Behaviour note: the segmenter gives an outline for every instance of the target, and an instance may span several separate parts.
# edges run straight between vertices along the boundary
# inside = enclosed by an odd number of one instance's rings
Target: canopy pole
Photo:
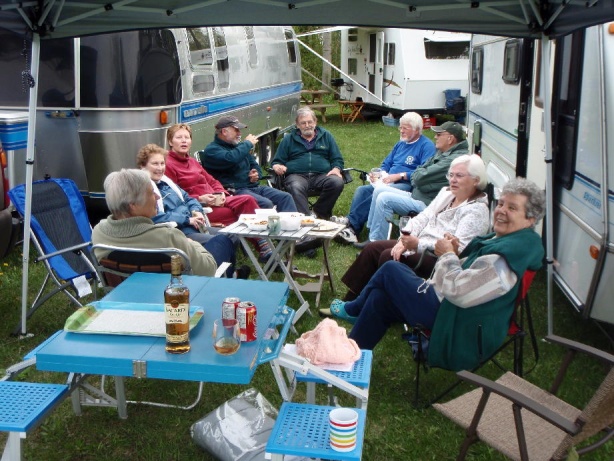
[[[550,39],[546,36],[542,34],[541,43],[541,68],[544,108],[545,159],[546,165],[546,241],[547,285],[547,329],[548,335],[553,335],[553,212],[552,208],[553,204],[553,173],[552,150],[552,131],[551,106],[552,102],[551,87],[551,81],[552,77],[550,69],[551,55],[551,44]]]
[[[35,150],[36,112],[37,105],[38,79],[40,51],[40,37],[38,33],[33,33],[30,61],[31,74],[34,84],[29,90],[28,129],[26,159],[26,178],[25,182],[26,190],[26,197],[24,223],[23,254],[21,314],[21,336],[26,335],[27,331],[26,325],[28,306],[28,282],[30,239],[30,234],[32,191],[33,174]]]

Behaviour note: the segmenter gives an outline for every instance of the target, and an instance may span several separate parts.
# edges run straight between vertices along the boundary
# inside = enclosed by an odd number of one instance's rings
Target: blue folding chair
[[[34,301],[28,309],[26,318],[30,318],[39,307],[58,292],[64,293],[76,306],[83,307],[77,298],[81,297],[74,283],[82,276],[88,282],[98,280],[95,268],[90,259],[91,228],[83,199],[76,185],[72,180],[58,178],[35,181],[32,186],[31,239],[39,254],[34,262],[43,262],[47,270],[47,275]],[[23,218],[25,214],[26,194],[25,183],[9,190],[10,200]],[[50,291],[45,292],[50,280],[55,286]],[[19,334],[20,324],[14,333]]]

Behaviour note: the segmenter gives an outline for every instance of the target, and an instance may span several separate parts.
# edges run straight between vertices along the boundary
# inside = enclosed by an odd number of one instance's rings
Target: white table
[[[287,282],[298,298],[300,305],[294,317],[293,323],[296,323],[305,312],[313,315],[309,309],[309,304],[302,295],[300,287],[294,279],[292,273],[283,262],[283,258],[293,249],[296,242],[308,233],[312,227],[302,227],[296,231],[283,231],[276,235],[269,235],[268,230],[260,231],[250,229],[245,223],[239,221],[221,229],[219,233],[237,236],[254,267],[263,281],[268,281],[270,277],[278,266],[284,273]],[[266,263],[261,265],[251,245],[247,240],[251,238],[263,238],[267,240],[273,251],[272,255]]]
[[[292,274],[294,279],[301,278],[305,278],[316,279],[316,281],[303,284],[297,284],[301,292],[308,293],[316,293],[315,307],[319,307],[322,287],[325,279],[328,279],[332,292],[335,293],[335,288],[329,260],[328,250],[331,242],[346,226],[330,222],[326,222],[324,225],[331,230],[323,231],[318,231],[318,226],[309,228],[307,235],[313,237],[322,239],[323,258],[319,273],[315,274],[310,274],[300,270],[292,269]],[[289,268],[294,268],[292,263],[294,251],[294,245],[292,245],[288,265]]]

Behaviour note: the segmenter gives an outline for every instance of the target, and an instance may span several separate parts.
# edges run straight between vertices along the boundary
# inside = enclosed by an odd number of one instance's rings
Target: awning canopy
[[[397,28],[413,28],[536,38],[561,36],[584,27],[614,20],[614,8],[610,0],[564,0],[550,2],[545,0],[493,0],[489,1],[451,0],[168,0],[124,0],[116,1],[94,0],[32,0],[28,1],[0,0],[0,26],[22,34],[27,30],[37,30],[43,38],[71,37],[137,29],[216,25],[324,25],[381,26]]]

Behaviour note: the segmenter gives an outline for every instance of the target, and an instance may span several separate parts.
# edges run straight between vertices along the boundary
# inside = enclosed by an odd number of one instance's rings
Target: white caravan
[[[185,29],[144,30],[78,38],[45,41],[41,44],[36,155],[34,179],[42,179],[45,175],[73,178],[91,206],[103,205],[103,182],[108,173],[124,167],[134,167],[137,150],[147,142],[166,146],[165,132],[172,123],[190,124],[193,131],[193,150],[203,149],[213,138],[215,121],[222,115],[235,114],[249,125],[249,131],[259,137],[257,157],[260,162],[267,162],[273,154],[276,138],[293,124],[301,90],[300,57],[293,30],[289,27],[208,27]],[[0,29],[0,51],[2,55],[2,71],[0,75],[0,139],[8,156],[8,178],[11,186],[24,182],[28,95],[27,82],[22,82],[21,73],[28,68],[28,58],[21,55],[23,49],[29,54],[29,44],[6,30]]]
[[[552,107],[553,179],[553,257],[554,279],[576,308],[587,317],[614,325],[614,283],[614,255],[612,210],[614,173],[614,22],[589,28],[556,40],[553,55]],[[472,45],[471,72],[471,88],[468,99],[467,124],[473,151],[481,154],[487,164],[490,180],[498,186],[514,176],[525,176],[546,187],[546,167],[544,160],[543,96],[540,92],[539,47],[531,41],[497,37],[474,35]]]
[[[338,81],[341,99],[350,100],[361,98],[369,107],[389,112],[398,113],[411,110],[423,113],[439,113],[446,109],[453,109],[454,99],[466,96],[468,89],[468,74],[470,39],[470,34],[423,30],[380,28],[349,28],[341,31],[341,67],[344,82]],[[450,97],[446,98],[445,90],[458,90],[447,93]],[[446,108],[446,99],[450,100]]]

